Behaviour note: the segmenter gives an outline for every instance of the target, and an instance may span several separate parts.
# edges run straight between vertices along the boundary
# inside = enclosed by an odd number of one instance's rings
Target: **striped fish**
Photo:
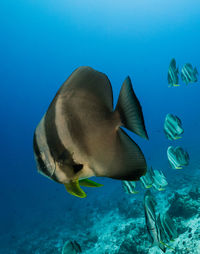
[[[155,209],[156,202],[154,197],[151,193],[149,189],[145,192],[144,199],[144,203],[145,219],[147,230],[149,237],[151,240],[153,246],[157,246],[164,252],[166,251],[166,247],[162,244],[162,241],[159,228],[157,222],[156,214]]]
[[[172,168],[177,169],[182,169],[183,166],[187,166],[189,163],[189,154],[185,151],[179,146],[175,147],[169,146],[167,150],[167,154],[168,160]]]
[[[67,191],[71,194],[82,198],[87,196],[80,186],[95,187],[103,186],[88,179],[93,176],[109,177],[114,179],[127,180],[137,180],[146,173],[146,161],[140,148],[119,126],[123,126],[144,138],[148,139],[147,133],[145,127],[142,110],[139,102],[132,88],[131,79],[127,77],[122,86],[116,108],[113,111],[113,98],[111,85],[106,75],[89,67],[78,67],[71,75],[61,87],[35,130],[33,144],[35,157],[38,170],[40,173],[57,182],[65,185]]]
[[[147,188],[151,188],[153,184],[154,179],[153,178],[153,171],[152,167],[149,169],[148,169],[146,174],[140,178],[140,182],[141,182],[143,187],[149,189]]]
[[[62,249],[62,254],[75,254],[82,253],[81,247],[80,246],[75,240],[73,241],[67,240],[69,241],[66,241]]]
[[[161,170],[160,171],[156,170],[153,170],[153,177],[154,181],[153,182],[153,186],[156,190],[161,191],[165,190],[165,188],[168,184],[166,180],[166,178]]]
[[[164,132],[166,136],[169,140],[176,140],[182,137],[179,136],[184,132],[184,131],[182,127],[182,123],[180,119],[175,115],[168,113],[166,116],[164,124]]]
[[[168,83],[170,87],[175,86],[179,86],[178,82],[179,83],[178,75],[179,71],[178,73],[178,68],[176,66],[176,60],[173,58],[170,63],[168,71]]]
[[[199,81],[198,80],[197,78],[198,72],[195,66],[194,70],[192,66],[190,63],[186,63],[182,68],[181,73],[181,77],[183,81],[187,84],[195,82]]]
[[[161,237],[163,243],[166,242],[174,241],[178,236],[177,229],[176,230],[176,225],[173,220],[172,220],[167,212],[166,213],[158,214],[157,221],[157,222],[159,229]],[[174,249],[168,245],[166,245],[172,249]]]
[[[135,190],[136,186],[136,183],[133,181],[122,181],[122,186],[124,190],[127,194],[136,194],[139,192]]]

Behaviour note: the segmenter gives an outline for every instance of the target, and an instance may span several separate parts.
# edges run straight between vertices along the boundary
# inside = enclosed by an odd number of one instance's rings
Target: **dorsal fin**
[[[173,58],[170,63],[170,65],[175,71],[176,69],[176,62],[175,58]]]
[[[111,84],[107,76],[104,74],[93,69],[93,68],[87,66],[84,66],[77,68],[70,76],[62,86],[59,91],[58,93],[62,93],[64,94],[67,92],[76,93],[76,94],[81,92],[84,88],[84,93],[89,97],[87,98],[91,98],[90,94],[91,95],[98,99],[100,103],[107,107],[111,112],[113,108],[113,96]]]
[[[131,81],[129,77],[127,77],[124,82],[121,89],[118,101],[116,108],[117,111],[119,111],[121,120],[125,127],[140,136],[144,138],[148,139],[148,137],[144,122],[144,120],[142,110],[140,103],[135,94],[132,87]]]

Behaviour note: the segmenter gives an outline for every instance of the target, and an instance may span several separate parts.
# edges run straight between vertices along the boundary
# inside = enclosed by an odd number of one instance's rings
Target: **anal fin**
[[[145,175],[147,168],[146,161],[144,156],[141,150],[137,144],[120,128],[119,128],[117,132],[116,143],[114,144],[115,154],[114,152],[112,163],[111,161],[110,166],[106,174],[102,175],[103,176],[109,177],[115,179],[131,181],[137,181],[139,180],[141,176]]]

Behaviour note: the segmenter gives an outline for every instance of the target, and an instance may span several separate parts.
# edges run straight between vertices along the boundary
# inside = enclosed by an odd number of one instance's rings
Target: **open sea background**
[[[0,110],[1,121],[0,128],[0,159],[1,163],[0,192],[1,207],[0,212],[0,253],[58,253],[57,239],[68,240],[68,234],[78,241],[77,235],[81,233],[87,240],[87,233],[86,229],[90,227],[91,217],[96,215],[98,221],[102,219],[101,210],[111,209],[121,203],[126,211],[127,194],[123,192],[120,181],[103,178],[94,180],[104,184],[104,188],[86,189],[87,199],[79,199],[68,194],[63,186],[51,181],[37,173],[32,147],[33,133],[35,128],[48,107],[59,87],[77,67],[86,65],[105,73],[111,81],[114,95],[114,105],[116,104],[119,92],[124,79],[130,75],[134,90],[142,105],[146,126],[149,136],[149,142],[129,132],[129,134],[143,150],[149,166],[163,170],[167,178],[168,183],[173,182],[170,189],[178,188],[182,177],[187,177],[187,185],[194,185],[199,180],[200,162],[199,150],[200,134],[200,82],[186,86],[181,80],[181,87],[168,88],[167,73],[171,59],[175,58],[180,69],[184,63],[188,62],[195,66],[200,74],[200,2],[196,0],[150,0],[75,0],[71,1],[55,0],[0,0],[0,85],[1,89]],[[179,172],[170,168],[167,159],[166,152],[168,145],[180,145],[190,153],[190,165]],[[163,132],[164,119],[167,113],[175,114],[182,120],[184,131],[181,139],[174,142],[167,140]],[[39,251],[40,246],[30,249],[34,233],[37,240],[42,239],[40,244],[51,242],[49,249]],[[102,246],[95,253],[112,253],[104,250]],[[18,244],[23,237],[27,237],[24,246]],[[54,238],[57,249],[53,250],[51,239]],[[67,236],[59,235],[61,226]],[[142,202],[143,196],[135,197]],[[106,232],[107,223],[103,227]]]

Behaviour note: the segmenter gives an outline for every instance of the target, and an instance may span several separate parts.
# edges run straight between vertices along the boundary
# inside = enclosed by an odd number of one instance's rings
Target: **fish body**
[[[73,254],[82,253],[81,247],[80,246],[76,241],[72,241],[68,240],[69,241],[66,241],[62,249],[62,254]]]
[[[148,168],[146,175],[141,177],[140,180],[141,184],[142,182],[143,187],[148,189],[152,187],[153,185],[153,188],[159,191],[163,191],[168,184],[164,175],[162,171],[155,170],[154,171],[152,167],[149,170]]]
[[[193,83],[197,82],[198,80],[197,78],[198,72],[196,68],[196,66],[194,69],[190,63],[186,63],[186,65],[185,63],[181,70],[181,77],[182,79],[186,84]]]
[[[162,241],[163,242],[168,242],[173,241],[176,237],[177,239],[178,234],[176,228],[176,226],[172,219],[170,217],[168,213],[160,214],[159,214],[157,218],[158,227],[159,229]]]
[[[181,119],[176,116],[171,114],[167,114],[165,119],[164,126],[164,132],[166,136],[169,140],[175,140],[179,138],[180,138],[180,136],[184,131],[183,129]]]
[[[179,146],[175,147],[169,146],[167,150],[167,154],[168,160],[172,168],[177,169],[182,169],[183,166],[187,166],[189,163],[189,154],[185,151]]]
[[[101,176],[124,180],[137,180],[146,173],[146,161],[140,148],[119,126],[123,126],[144,138],[148,138],[144,123],[142,111],[140,104],[132,88],[132,85],[129,77],[124,81],[115,110],[113,110],[113,98],[111,85],[106,75],[89,67],[80,67],[75,70],[58,91],[45,114],[35,130],[34,137],[34,153],[37,165],[38,171],[51,179],[60,183],[64,184],[68,192],[79,197],[85,197],[85,194],[79,185],[91,187],[97,187],[92,181],[88,182],[88,178],[94,176]]]
[[[182,166],[187,166],[189,163],[189,158],[190,160],[188,152],[183,149],[182,147],[178,146],[175,148],[175,152],[179,162],[180,162]]]
[[[152,167],[149,169],[148,169],[146,174],[140,178],[140,181],[145,189],[146,187],[147,189],[152,187],[154,180],[153,175],[153,171]]]
[[[136,183],[133,181],[122,181],[122,185],[125,192],[129,194],[136,194],[139,192],[135,190],[136,186]]]
[[[168,83],[170,87],[175,86],[179,86],[179,83],[178,85],[179,81],[178,74],[179,72],[177,67],[176,66],[176,60],[173,58],[170,63],[168,71]]]
[[[166,180],[166,178],[163,173],[162,171],[154,170],[153,171],[153,186],[156,190],[161,191],[165,190],[165,189],[168,184]]]
[[[165,252],[166,250],[165,246],[162,244],[161,243],[162,240],[161,239],[160,231],[158,227],[156,218],[155,207],[156,203],[154,198],[150,191],[151,190],[147,190],[144,196],[144,202],[145,218],[147,230],[152,242],[152,244],[158,246],[161,250]]]

